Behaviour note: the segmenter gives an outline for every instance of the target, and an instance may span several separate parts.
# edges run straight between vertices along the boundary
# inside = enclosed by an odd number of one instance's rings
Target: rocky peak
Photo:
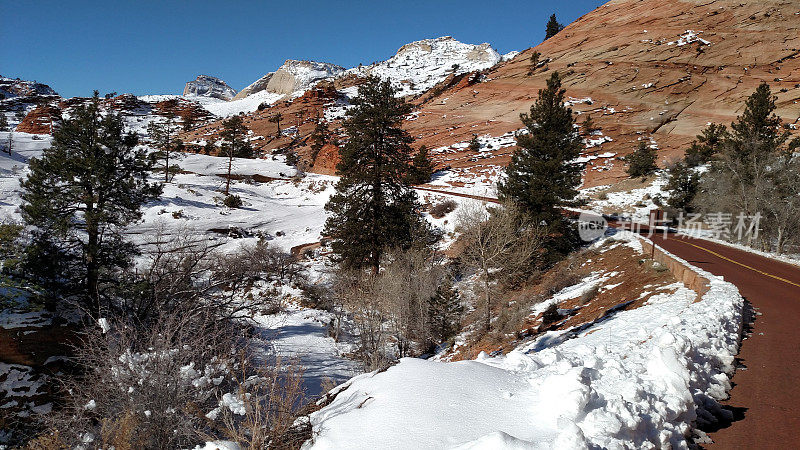
[[[41,96],[55,96],[59,95],[49,86],[35,81],[28,81],[17,78],[16,79],[0,76],[0,93],[5,98]]]
[[[285,61],[283,65],[274,72],[270,72],[240,92],[235,98],[243,98],[258,92],[265,90],[272,93],[285,94],[307,90],[316,81],[336,76],[346,70],[338,65],[320,62],[290,59]]]
[[[428,90],[451,75],[486,69],[498,63],[502,56],[487,43],[475,45],[462,43],[449,35],[437,38],[421,40],[404,45],[388,60],[352,70],[363,75],[375,75],[392,81],[400,91],[400,95],[414,95]]]
[[[236,91],[219,78],[207,75],[199,75],[195,80],[187,82],[183,92],[184,96],[209,97],[225,100],[230,100],[236,95]]]

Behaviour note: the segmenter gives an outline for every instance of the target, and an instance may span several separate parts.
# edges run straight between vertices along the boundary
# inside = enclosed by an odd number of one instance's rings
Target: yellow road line
[[[718,253],[698,245],[685,241],[681,239],[672,239],[673,241],[677,241],[692,246],[716,256],[722,259],[746,268],[753,271],[768,277],[784,282],[797,287],[800,287],[800,284],[794,282],[778,276],[765,272],[729,258],[722,255]]]

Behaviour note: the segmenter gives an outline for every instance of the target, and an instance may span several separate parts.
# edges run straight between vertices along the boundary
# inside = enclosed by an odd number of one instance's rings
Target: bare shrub
[[[542,248],[543,232],[540,227],[527,221],[512,204],[496,208],[487,208],[482,205],[472,205],[461,208],[456,230],[461,232],[461,237],[464,247],[461,257],[462,261],[477,272],[481,281],[485,323],[485,329],[489,330],[491,326],[493,298],[501,288],[497,282],[501,277],[507,280],[515,280],[528,277],[535,268],[538,257]]]
[[[207,440],[230,439],[247,448],[272,448],[290,444],[295,448],[309,436],[308,430],[292,427],[303,410],[302,371],[294,364],[285,365],[279,360],[263,360],[257,357],[253,341],[240,339],[248,334],[247,327],[231,320],[221,320],[211,315],[203,317],[175,310],[162,312],[146,329],[129,326],[123,321],[106,319],[101,328],[88,330],[75,350],[75,359],[81,370],[77,376],[64,379],[65,405],[49,418],[49,431],[37,440],[42,445],[69,448],[80,446],[123,449],[158,448],[190,448]]]
[[[442,202],[438,203],[431,208],[430,212],[431,216],[437,219],[443,218],[445,216],[456,209],[457,205],[455,201],[450,199]]]

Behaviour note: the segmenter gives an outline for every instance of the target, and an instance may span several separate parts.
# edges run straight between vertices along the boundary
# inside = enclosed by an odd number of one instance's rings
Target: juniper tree
[[[576,244],[574,232],[564,218],[560,207],[574,205],[578,187],[581,181],[581,166],[573,161],[580,156],[584,144],[574,126],[572,110],[564,105],[565,90],[561,86],[561,78],[555,71],[547,82],[547,88],[539,90],[537,99],[528,112],[520,115],[521,121],[527,130],[527,134],[518,133],[517,138],[517,147],[506,170],[506,180],[498,183],[498,192],[501,199],[513,202],[522,213],[538,224],[545,224],[554,238],[545,245],[558,254],[566,253]]]
[[[633,178],[644,177],[653,173],[657,170],[656,159],[657,158],[655,150],[648,145],[645,141],[640,141],[636,150],[632,153],[626,156],[625,160],[628,164],[627,173]]]
[[[73,114],[54,132],[52,146],[44,150],[41,158],[31,158],[28,178],[21,181],[23,203],[21,208],[25,222],[35,227],[35,242],[29,250],[29,266],[35,274],[44,279],[57,280],[64,290],[63,296],[76,295],[92,316],[101,312],[105,282],[115,279],[116,270],[128,266],[137,249],[123,238],[124,227],[140,218],[143,204],[158,197],[162,187],[147,180],[152,165],[143,149],[137,149],[137,135],[124,133],[124,125],[120,116],[112,113],[101,114],[99,97],[96,93],[88,105],[76,107]],[[59,273],[42,273],[50,269]]]
[[[469,143],[468,148],[470,151],[474,152],[478,152],[480,149],[480,143],[478,139],[477,135],[473,134],[473,136]]]
[[[546,33],[545,40],[546,40],[554,36],[564,29],[564,25],[558,22],[555,14],[552,14],[546,26]]]
[[[412,185],[424,184],[430,182],[434,167],[433,163],[429,156],[427,146],[422,145],[413,159],[407,175],[407,182]]]
[[[223,122],[223,131],[219,134],[224,140],[221,146],[221,154],[228,158],[226,182],[224,194],[229,196],[233,157],[239,157],[248,158],[252,157],[253,153],[252,147],[246,137],[248,129],[243,122],[242,116],[235,115]]]
[[[404,117],[411,112],[411,106],[401,99],[395,98],[395,89],[387,82],[371,76],[360,88],[343,126],[348,139],[339,151],[341,157],[336,169],[341,178],[336,187],[336,192],[325,207],[330,213],[324,233],[333,238],[333,249],[343,267],[359,269],[369,267],[377,274],[380,267],[381,258],[387,249],[409,247],[420,220],[417,210],[416,195],[409,187],[405,178],[409,165],[412,137],[401,128]]]
[[[164,181],[168,183],[172,174],[179,169],[176,166],[170,167],[170,160],[171,152],[176,150],[176,141],[179,130],[175,114],[168,111],[165,115],[165,120],[160,122],[151,122],[148,126],[148,131],[150,138],[153,143],[159,150],[151,154],[151,158],[163,161]]]

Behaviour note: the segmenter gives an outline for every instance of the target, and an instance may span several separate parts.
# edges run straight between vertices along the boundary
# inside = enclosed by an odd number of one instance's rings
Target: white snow
[[[498,63],[501,59],[501,55],[488,44],[473,45],[460,42],[449,36],[427,39],[406,44],[392,57],[386,61],[348,70],[344,74],[373,75],[389,80],[399,89],[398,96],[418,94],[428,90],[452,73],[460,74],[488,68]]]
[[[698,409],[711,408],[726,395],[741,330],[742,299],[735,286],[712,277],[711,289],[698,303],[694,292],[680,285],[673,293],[657,293],[641,308],[617,312],[610,318],[572,332],[551,332],[520,346],[505,356],[490,358],[483,355],[474,361],[442,362],[406,358],[384,372],[360,375],[341,387],[334,401],[311,416],[316,438],[306,444],[305,449],[362,448],[402,449],[467,448],[684,448]]]

